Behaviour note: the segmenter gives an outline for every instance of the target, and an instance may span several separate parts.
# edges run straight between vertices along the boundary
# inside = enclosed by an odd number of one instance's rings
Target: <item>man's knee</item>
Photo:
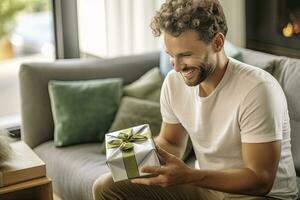
[[[110,174],[111,173],[108,173],[101,176],[94,182],[93,187],[93,196],[94,200],[97,200],[104,199],[104,193],[105,193],[111,188],[114,183]]]

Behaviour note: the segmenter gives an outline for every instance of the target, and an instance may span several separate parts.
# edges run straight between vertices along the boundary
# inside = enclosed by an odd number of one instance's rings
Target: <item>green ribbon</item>
[[[129,150],[133,148],[133,143],[136,142],[144,141],[148,139],[147,135],[143,135],[140,133],[133,134],[133,130],[131,129],[126,129],[122,131],[115,137],[118,139],[114,139],[109,141],[108,140],[109,148],[116,148],[121,147],[119,148],[123,151]],[[127,133],[128,132],[130,133]]]
[[[150,139],[150,134],[148,133],[142,135],[140,132],[146,127],[143,127],[135,133],[133,133],[133,129],[128,129],[122,130],[115,138],[117,139],[113,139],[107,142],[108,146],[108,148],[120,148],[122,152],[122,155],[125,168],[127,175],[128,179],[132,178],[139,177],[139,172],[138,167],[135,156],[134,149],[134,144],[132,143],[140,142],[148,140],[149,137]]]

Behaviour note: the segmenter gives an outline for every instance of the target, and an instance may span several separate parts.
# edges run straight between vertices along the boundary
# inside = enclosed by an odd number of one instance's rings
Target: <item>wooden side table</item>
[[[50,181],[52,180],[47,177],[43,177],[41,178],[33,179],[28,181],[15,184],[0,188],[0,199],[3,200],[53,200],[52,182]]]

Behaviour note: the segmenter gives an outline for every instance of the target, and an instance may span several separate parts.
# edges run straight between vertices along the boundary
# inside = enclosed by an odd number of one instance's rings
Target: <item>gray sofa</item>
[[[108,171],[105,161],[105,155],[100,154],[99,143],[93,143],[83,144],[60,148],[56,148],[53,143],[53,134],[54,126],[51,111],[47,86],[49,80],[79,80],[114,77],[123,77],[124,84],[128,84],[139,78],[143,74],[150,69],[159,65],[159,53],[155,52],[142,55],[138,55],[111,59],[87,60],[71,60],[59,61],[51,63],[26,63],[21,66],[19,75],[20,81],[22,118],[22,127],[21,138],[45,161],[47,168],[47,174],[52,178],[55,193],[63,199],[68,200],[85,200],[92,199],[91,193],[92,185],[96,178]],[[300,85],[300,60],[281,57],[245,49],[240,49],[244,62],[263,68],[275,76],[282,86],[287,97],[290,113],[292,136],[292,148],[297,174],[300,177],[300,97],[299,93]],[[300,184],[300,178],[297,177],[298,187]],[[193,157],[191,157],[189,162],[193,161]]]

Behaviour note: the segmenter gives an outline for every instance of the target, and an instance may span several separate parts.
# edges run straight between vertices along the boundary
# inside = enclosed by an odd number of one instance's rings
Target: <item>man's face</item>
[[[207,44],[199,39],[198,34],[194,31],[190,30],[184,32],[177,37],[175,37],[170,34],[166,32],[164,35],[164,39],[166,48],[166,52],[170,55],[170,61],[174,67],[175,71],[181,73],[182,76],[185,82],[188,86],[194,86],[198,85],[205,80],[211,75],[215,68],[214,54],[211,44]]]

